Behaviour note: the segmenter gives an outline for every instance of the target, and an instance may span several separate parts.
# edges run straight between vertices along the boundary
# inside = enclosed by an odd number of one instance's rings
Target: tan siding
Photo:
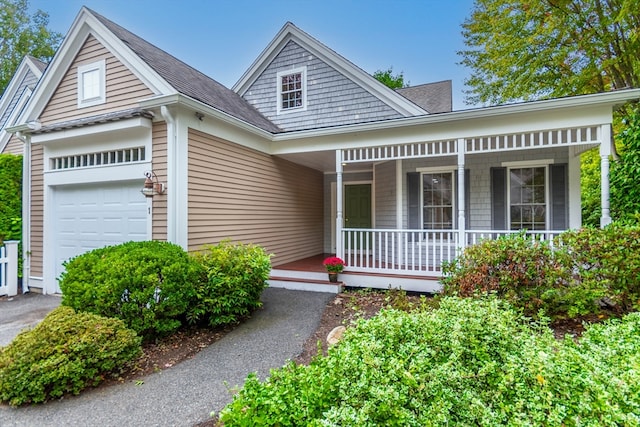
[[[36,277],[43,277],[43,205],[44,201],[43,154],[43,147],[39,145],[32,146],[31,161],[32,174],[31,193],[31,266],[30,275]]]
[[[320,172],[231,143],[194,130],[189,130],[189,207],[189,250],[198,250],[205,244],[214,244],[225,239],[261,245],[270,253],[274,254],[273,265],[278,265],[323,252],[323,177]]]
[[[167,129],[166,122],[157,122],[153,124],[152,135],[152,163],[154,171],[158,177],[159,182],[167,183]],[[163,195],[153,197],[153,209],[152,240],[167,241],[167,197]]]
[[[40,118],[41,124],[46,125],[78,118],[91,116],[136,107],[139,100],[151,96],[152,92],[122,63],[92,36],[89,36],[49,101]],[[106,66],[106,103],[90,107],[77,108],[77,66],[97,61],[105,58]]]
[[[2,153],[3,154],[7,154],[22,155],[24,146],[22,142],[17,137],[13,136],[9,139],[8,143],[5,147]]]

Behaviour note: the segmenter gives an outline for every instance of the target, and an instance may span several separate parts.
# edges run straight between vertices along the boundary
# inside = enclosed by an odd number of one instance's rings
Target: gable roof
[[[289,41],[293,41],[329,65],[374,96],[405,117],[428,114],[424,109],[400,95],[380,82],[360,68],[297,27],[292,22],[287,22],[276,36],[233,87],[234,91],[243,96],[269,65],[278,54],[282,51]]]
[[[268,120],[252,106],[236,93],[204,74],[99,14],[89,9],[92,14],[108,29],[121,40],[135,53],[181,94],[185,95],[270,132],[277,132],[281,130]]]
[[[432,114],[437,113],[452,112],[452,80],[445,80],[445,81],[430,83],[402,88],[397,89],[396,92],[420,106]]]
[[[4,129],[14,124],[27,103],[36,84],[42,75],[47,65],[47,64],[27,54],[21,62],[13,75],[0,99],[0,153],[4,150],[11,136]]]

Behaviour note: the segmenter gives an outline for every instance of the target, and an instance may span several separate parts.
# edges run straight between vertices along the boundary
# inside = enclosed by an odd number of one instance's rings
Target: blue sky
[[[455,53],[464,48],[460,26],[472,10],[473,0],[325,0],[319,1],[299,0],[28,0],[32,11],[39,9],[49,13],[51,29],[66,34],[81,7],[85,5],[218,81],[228,87],[233,86],[286,22],[290,21],[303,30],[369,73],[393,67],[394,73],[402,72],[406,81],[413,85],[451,79],[453,84],[454,109],[471,108],[464,104],[464,81],[469,71],[457,63],[462,59]]]

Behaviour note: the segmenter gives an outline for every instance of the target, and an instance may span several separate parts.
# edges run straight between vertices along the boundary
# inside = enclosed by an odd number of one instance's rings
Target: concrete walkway
[[[252,318],[235,329],[221,340],[208,347],[193,358],[161,372],[144,378],[144,383],[139,385],[134,382],[85,392],[78,396],[28,407],[12,408],[5,405],[0,406],[0,426],[191,426],[209,419],[210,411],[220,411],[232,398],[229,387],[242,385],[249,372],[257,372],[259,378],[264,379],[272,368],[278,368],[301,352],[305,341],[316,329],[325,306],[333,298],[333,294],[305,292],[268,288],[263,293],[263,308],[254,314]],[[4,311],[4,305],[0,305],[0,312]]]

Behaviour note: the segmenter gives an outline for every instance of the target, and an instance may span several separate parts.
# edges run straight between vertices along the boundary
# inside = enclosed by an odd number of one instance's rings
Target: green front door
[[[371,184],[359,184],[357,185],[345,185],[344,190],[344,224],[345,228],[354,229],[369,229],[372,227],[371,204]],[[358,251],[371,248],[371,242],[368,237],[368,233],[364,233],[357,231],[350,231],[345,236],[345,244],[348,252]]]
[[[345,185],[344,191],[345,195],[344,213],[345,223],[345,228],[371,228],[372,224],[371,213],[371,184],[359,184],[357,185]]]

